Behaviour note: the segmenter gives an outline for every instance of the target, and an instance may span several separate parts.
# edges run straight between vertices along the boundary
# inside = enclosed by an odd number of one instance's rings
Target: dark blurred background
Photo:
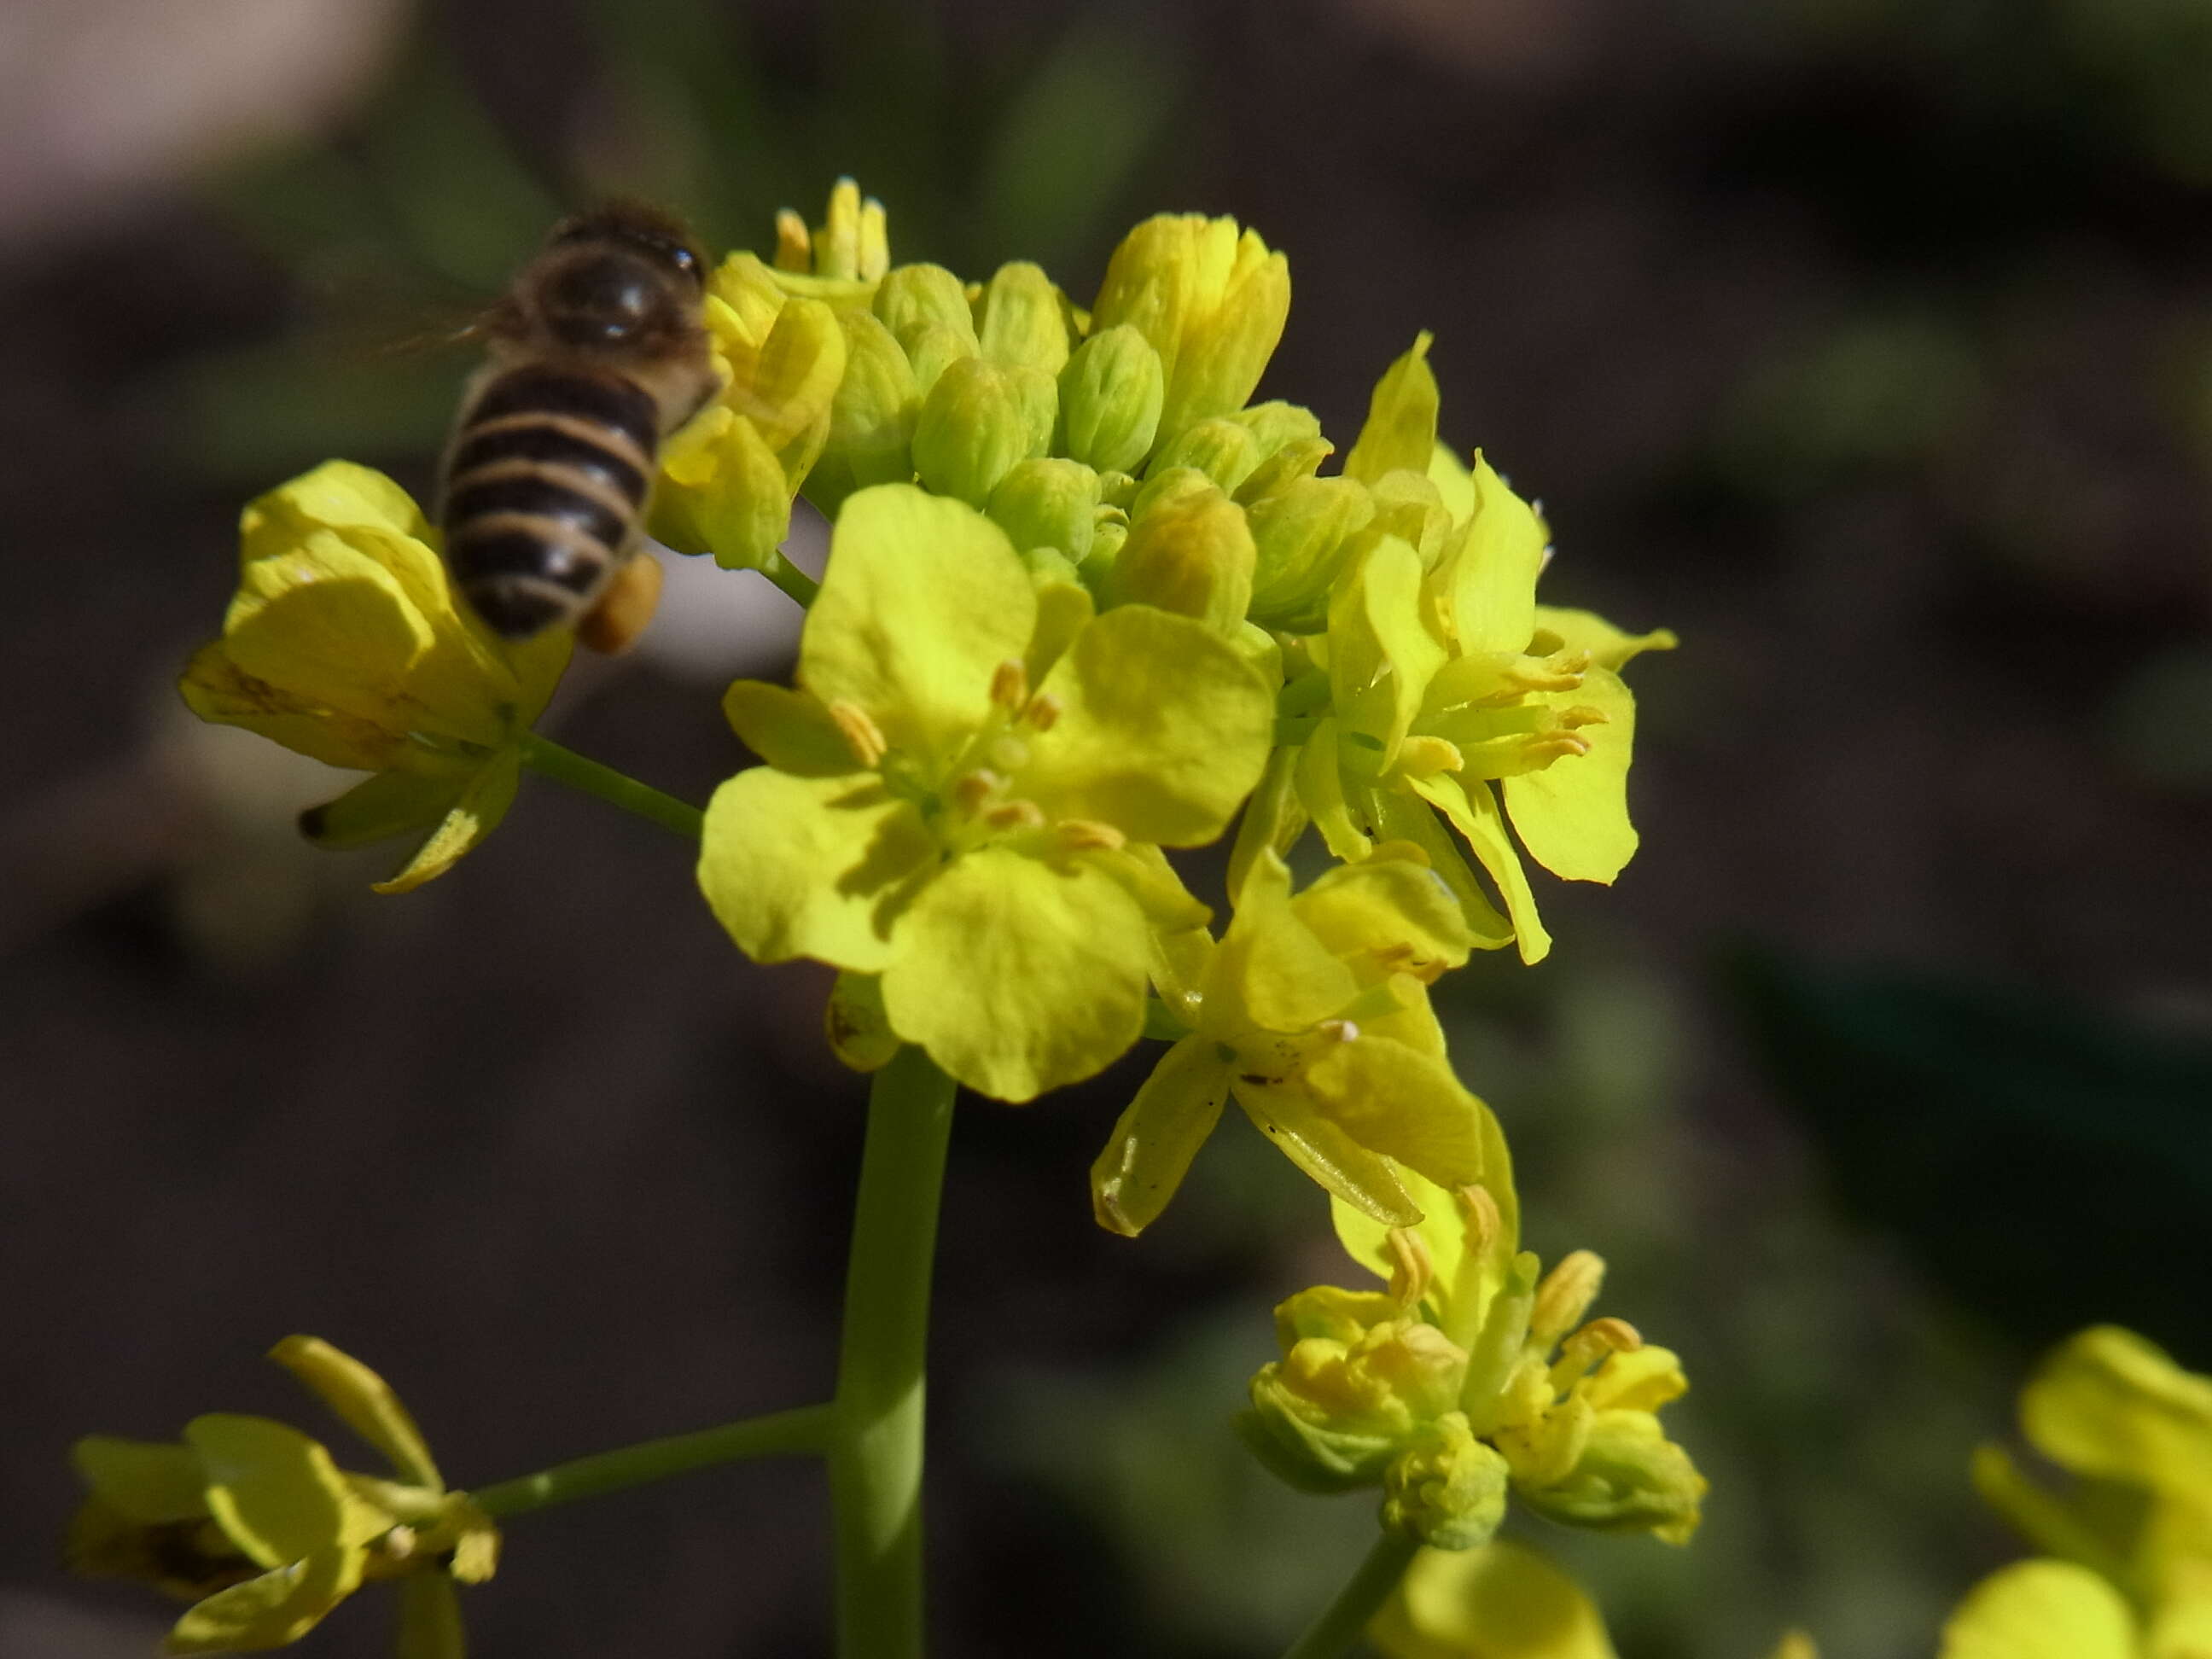
[[[170,682],[226,603],[241,501],[333,453],[374,463],[422,490],[468,357],[383,350],[482,303],[562,207],[617,189],[682,206],[720,246],[769,245],[777,205],[813,216],[841,172],[889,204],[894,254],[962,270],[1036,256],[1081,301],[1123,228],[1161,208],[1236,214],[1291,255],[1297,303],[1264,392],[1310,402],[1344,442],[1376,374],[1426,325],[1455,444],[1479,445],[1548,510],[1559,546],[1548,596],[1684,638],[1634,672],[1646,715],[1633,792],[1645,848],[1615,890],[1544,889],[1559,950],[1537,970],[1486,958],[1446,985],[1457,1063],[1508,1125],[1538,1250],[1595,1248],[1616,1264],[1604,1306],[1684,1352],[1696,1386],[1678,1427],[1715,1484],[1695,1547],[1541,1534],[1598,1589],[1626,1659],[1744,1659],[1802,1621],[1835,1659],[1924,1654],[1943,1607],[2014,1547],[1976,1510],[1964,1468],[2040,1345],[2092,1318],[2117,1318],[2210,1365],[2212,927],[2212,11],[2193,0],[1330,0],[1184,5],[313,0],[9,0],[0,14],[0,1243],[9,1338],[0,1348],[0,1656],[95,1659],[149,1653],[164,1610],[58,1571],[70,1438],[93,1429],[160,1438],[211,1407],[317,1419],[258,1353],[290,1330],[319,1332],[381,1367],[412,1404],[458,1485],[823,1393],[862,1094],[819,1042],[820,975],[745,964],[696,902],[684,849],[647,824],[532,781],[501,832],[447,879],[403,899],[369,894],[396,854],[318,855],[291,838],[291,813],[343,781],[257,738],[191,722]],[[1223,1432],[1283,1294],[1349,1278],[1310,1188],[1232,1122],[1168,1219],[1133,1245],[1091,1225],[1084,1170],[1149,1058],[1035,1108],[963,1109],[942,1240],[931,1514],[939,1651],[1240,1659],[1278,1650],[1364,1545],[1373,1506],[1276,1489]],[[514,1523],[507,1571],[467,1604],[483,1655],[805,1656],[825,1651],[826,1505],[811,1468],[745,1467]],[[794,617],[765,583],[689,566],[644,651],[574,672],[545,727],[562,742],[696,799],[743,758],[714,707],[722,683],[787,665]],[[382,1652],[389,1608],[352,1606],[301,1647],[318,1659]]]

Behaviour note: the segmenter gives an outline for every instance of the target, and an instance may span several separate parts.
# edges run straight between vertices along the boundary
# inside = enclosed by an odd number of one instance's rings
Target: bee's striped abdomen
[[[489,626],[507,638],[527,637],[558,622],[572,621],[590,607],[629,549],[653,471],[659,439],[659,411],[650,394],[628,380],[564,368],[525,366],[494,378],[467,410],[448,460],[442,514],[448,563],[465,599]]]

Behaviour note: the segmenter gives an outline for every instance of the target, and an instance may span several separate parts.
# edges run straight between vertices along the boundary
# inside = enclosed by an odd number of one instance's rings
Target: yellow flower
[[[283,1424],[257,1417],[212,1413],[191,1420],[180,1443],[145,1443],[95,1435],[77,1443],[74,1460],[91,1491],[72,1527],[69,1550],[74,1569],[88,1575],[137,1577],[193,1604],[169,1633],[167,1650],[179,1654],[264,1650],[298,1640],[366,1579],[404,1578],[400,1659],[459,1659],[462,1650],[453,1581],[482,1582],[495,1569],[500,1537],[491,1522],[461,1493],[447,1491],[411,1417],[377,1373],[319,1339],[294,1335],[270,1353],[388,1459],[395,1479],[341,1472],[321,1444]]]
[[[243,726],[318,761],[376,775],[302,818],[302,830],[323,846],[351,847],[416,831],[428,834],[409,863],[378,891],[405,891],[442,873],[495,828],[513,801],[520,769],[518,743],[550,698],[573,645],[565,629],[514,645],[497,638],[453,602],[435,532],[408,495],[380,472],[333,460],[251,502],[241,518],[240,583],[226,615],[222,636],[196,653],[179,684],[185,702],[203,720]]]
[[[2031,1479],[2003,1449],[1988,1445],[1978,1451],[1973,1469],[1977,1486],[2049,1559],[2018,1564],[1980,1584],[1946,1627],[1946,1659],[2163,1659],[2212,1657],[2212,1379],[2185,1371],[2148,1340],[2114,1326],[2081,1331],[2051,1354],[2021,1392],[2021,1424],[2029,1444],[2073,1478],[2063,1493]]]

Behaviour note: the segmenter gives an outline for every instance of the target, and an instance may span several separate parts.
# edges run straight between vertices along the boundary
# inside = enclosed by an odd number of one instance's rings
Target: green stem
[[[766,562],[756,568],[803,609],[810,608],[819,591],[819,584],[778,551],[769,555]]]
[[[525,731],[520,740],[520,760],[526,768],[548,778],[598,797],[695,841],[702,834],[703,815],[698,809],[600,763],[558,745],[532,732]]]
[[[1372,1618],[1395,1588],[1420,1546],[1418,1541],[1395,1529],[1385,1530],[1352,1576],[1329,1606],[1286,1652],[1283,1659],[1338,1659],[1358,1641]]]
[[[932,1262],[955,1086],[921,1049],[908,1046],[877,1074],[872,1091],[848,1272],[837,1396],[837,1433],[830,1460],[836,1550],[837,1654],[840,1659],[919,1659],[924,1649],[921,1496],[926,1354]]]
[[[828,1405],[812,1405],[732,1423],[692,1433],[655,1439],[587,1456],[471,1492],[472,1502],[495,1518],[503,1518],[616,1491],[725,1462],[781,1454],[828,1451],[835,1426],[835,1409]]]

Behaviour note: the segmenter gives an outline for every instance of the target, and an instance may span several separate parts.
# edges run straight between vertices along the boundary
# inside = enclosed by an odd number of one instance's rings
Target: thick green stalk
[[[525,732],[520,739],[520,760],[526,769],[568,786],[592,794],[696,841],[702,835],[703,815],[698,809],[600,763],[558,745],[532,732]]]
[[[944,1167],[952,1115],[954,1085],[920,1048],[907,1047],[877,1074],[872,1091],[848,1272],[830,1473],[836,1527],[838,1659],[919,1659],[923,1650],[922,1482],[925,1370],[932,1265]]]
[[[1420,1547],[1418,1541],[1395,1529],[1387,1529],[1330,1605],[1286,1652],[1283,1659],[1338,1659],[1354,1647],[1371,1620],[1396,1586]]]
[[[729,1462],[781,1454],[821,1453],[829,1449],[835,1427],[834,1408],[825,1403],[741,1420],[692,1433],[659,1438],[587,1456],[471,1492],[472,1501],[495,1518],[503,1518],[665,1479],[670,1476]]]

